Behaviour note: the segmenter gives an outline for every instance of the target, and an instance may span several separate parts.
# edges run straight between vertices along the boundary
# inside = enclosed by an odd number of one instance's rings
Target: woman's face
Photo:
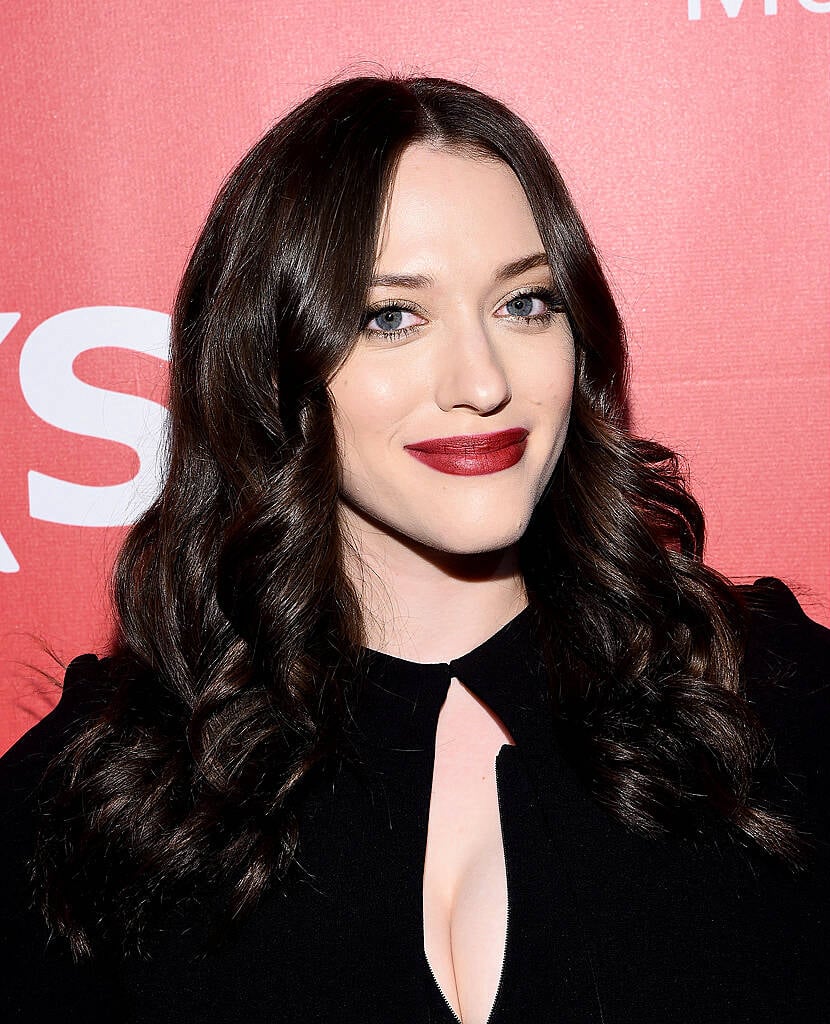
[[[406,149],[399,163],[380,240],[364,329],[349,355],[330,382],[341,465],[341,512],[358,533],[379,528],[436,550],[457,554],[493,551],[518,542],[552,473],[564,443],[571,405],[574,373],[574,342],[554,288],[535,221],[518,179],[506,164],[417,144]],[[538,256],[531,266],[509,268],[510,263]]]

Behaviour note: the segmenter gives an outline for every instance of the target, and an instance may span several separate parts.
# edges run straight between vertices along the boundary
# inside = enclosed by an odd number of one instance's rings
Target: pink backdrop
[[[53,706],[58,692],[26,666],[50,667],[36,637],[45,637],[62,659],[102,647],[107,632],[106,575],[124,530],[157,487],[155,456],[163,414],[167,314],[187,255],[222,177],[271,123],[330,77],[381,69],[449,76],[496,94],[534,125],[557,159],[601,250],[631,332],[636,428],[684,452],[709,521],[708,561],[735,579],[777,574],[793,585],[811,616],[830,624],[828,410],[830,406],[828,243],[830,1],[806,0],[491,0],[424,1],[415,19],[410,5],[342,0],[309,3],[142,0],[141,4],[16,0],[0,13],[3,120],[0,202],[4,264],[0,290],[0,432],[2,635],[0,751]]]

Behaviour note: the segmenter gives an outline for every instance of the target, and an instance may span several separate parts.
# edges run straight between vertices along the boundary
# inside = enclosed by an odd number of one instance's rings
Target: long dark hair
[[[745,609],[736,587],[703,564],[704,516],[685,486],[678,457],[664,446],[632,436],[625,421],[627,363],[623,328],[597,256],[549,153],[529,127],[499,101],[466,85],[439,78],[390,75],[331,82],[287,114],[242,159],[216,198],[182,280],[173,315],[168,472],[159,498],[130,531],[116,564],[113,587],[118,626],[98,706],[53,764],[34,869],[46,919],[79,960],[110,940],[138,948],[153,914],[200,889],[222,894],[222,912],[235,917],[252,908],[269,882],[288,870],[297,842],[297,807],[309,780],[338,754],[350,688],[359,674],[363,627],[358,598],[344,571],[344,541],[338,525],[338,466],[328,383],[362,327],[382,216],[402,151],[416,141],[507,162],[526,193],[576,341],[575,399],[563,456],[520,544],[521,570],[548,658],[563,732],[596,798],[634,829],[695,831],[702,807],[747,841],[783,859],[797,859],[797,836],[788,823],[749,799],[753,772],[764,748],[764,733],[741,694]]]

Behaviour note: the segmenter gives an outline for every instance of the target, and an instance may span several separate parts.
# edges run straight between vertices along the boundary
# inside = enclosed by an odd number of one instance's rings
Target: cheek
[[[335,425],[344,460],[353,472],[357,469],[364,455],[376,458],[380,450],[389,447],[398,434],[400,425],[414,405],[415,399],[406,374],[393,373],[391,367],[358,365],[352,368],[346,367],[329,389],[335,402]]]
[[[531,406],[535,407],[543,422],[547,420],[552,429],[556,430],[560,421],[569,415],[574,387],[575,359],[573,344],[569,336],[561,339],[561,343],[553,348],[540,348],[517,367],[514,392],[523,394]]]

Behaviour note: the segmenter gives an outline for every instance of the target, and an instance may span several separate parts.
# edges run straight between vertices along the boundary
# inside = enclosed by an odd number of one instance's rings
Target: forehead
[[[513,170],[502,161],[416,143],[405,150],[399,161],[384,214],[376,259],[376,269],[379,273],[430,267],[439,270],[459,261],[502,264],[507,259],[541,248],[540,236],[525,194]]]

